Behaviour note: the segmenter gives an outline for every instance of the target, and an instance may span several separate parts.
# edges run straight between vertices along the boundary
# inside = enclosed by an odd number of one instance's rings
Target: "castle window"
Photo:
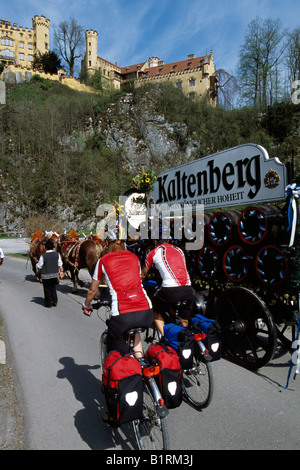
[[[24,60],[24,53],[20,53],[20,60]]]
[[[2,38],[1,40],[1,44],[4,45],[9,46],[13,46],[13,41],[7,38]]]
[[[30,43],[29,42],[28,47],[31,51],[33,49],[33,45]]]
[[[6,50],[2,50],[0,54],[1,54],[1,56],[5,58],[5,57],[8,58],[12,58],[14,57],[14,53],[11,51],[7,49]]]
[[[20,48],[24,48],[24,43],[22,42],[20,42],[19,45]]]
[[[181,89],[182,87],[182,80],[181,82],[180,80],[176,82],[176,88],[177,88]]]
[[[28,57],[29,62],[32,62],[33,61],[33,57],[34,56],[30,55]]]
[[[189,82],[189,86],[195,86],[195,79],[194,78],[190,78]]]

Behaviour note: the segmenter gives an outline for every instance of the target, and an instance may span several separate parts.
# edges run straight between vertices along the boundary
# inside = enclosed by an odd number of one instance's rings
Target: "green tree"
[[[35,53],[32,63],[32,67],[36,69],[41,69],[46,73],[57,74],[58,71],[61,67],[61,61],[57,55],[54,51],[50,51],[43,54],[42,55],[39,51],[36,55]]]

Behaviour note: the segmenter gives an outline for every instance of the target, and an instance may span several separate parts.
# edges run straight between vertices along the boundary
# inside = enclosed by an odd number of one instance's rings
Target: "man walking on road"
[[[50,238],[45,245],[47,252],[40,256],[38,263],[36,265],[38,277],[40,275],[43,283],[44,292],[45,306],[49,308],[57,305],[57,293],[56,291],[57,279],[60,274],[61,279],[64,275],[63,270],[63,265],[60,254],[54,251],[54,243]]]

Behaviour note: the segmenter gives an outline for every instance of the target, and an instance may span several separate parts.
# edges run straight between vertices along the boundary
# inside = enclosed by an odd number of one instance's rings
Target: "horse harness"
[[[79,266],[79,254],[81,246],[81,245],[85,240],[82,241],[74,240],[75,239],[68,241],[63,245],[62,250],[63,257],[64,261],[74,268],[77,271],[79,271],[78,264]],[[99,246],[103,247],[102,242],[103,244],[102,240],[89,240],[94,242],[96,248],[96,252],[99,259],[101,251],[99,250]],[[70,256],[74,258],[74,262],[70,260]]]
[[[67,263],[72,266],[75,270],[79,271],[78,266],[79,255],[80,247],[82,242],[81,242],[77,240],[70,240],[65,243],[62,248],[62,252],[65,263]],[[73,255],[74,257],[74,262],[71,261],[69,257]]]

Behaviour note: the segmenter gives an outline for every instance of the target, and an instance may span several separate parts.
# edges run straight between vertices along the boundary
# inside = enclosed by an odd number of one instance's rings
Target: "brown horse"
[[[45,240],[41,232],[37,231],[33,236],[33,237],[30,243],[29,254],[30,262],[31,260],[32,269],[37,279],[39,280],[38,275],[37,277],[36,265],[38,262],[41,255],[46,252],[45,244]]]
[[[29,254],[30,262],[31,260],[32,269],[37,279],[40,280],[37,276],[36,269],[36,265],[38,262],[41,255],[46,252],[45,244],[48,239],[52,239],[55,247],[58,245],[59,238],[59,234],[55,232],[47,232],[43,235],[38,229],[33,235],[30,243]]]
[[[78,278],[80,269],[87,268],[90,275],[93,276],[95,267],[98,260],[104,252],[105,243],[102,241],[87,240],[81,241],[71,239],[64,243],[61,248],[61,253],[64,265],[64,270],[70,272],[71,278],[73,285],[72,292],[77,293],[77,283],[81,284]]]

